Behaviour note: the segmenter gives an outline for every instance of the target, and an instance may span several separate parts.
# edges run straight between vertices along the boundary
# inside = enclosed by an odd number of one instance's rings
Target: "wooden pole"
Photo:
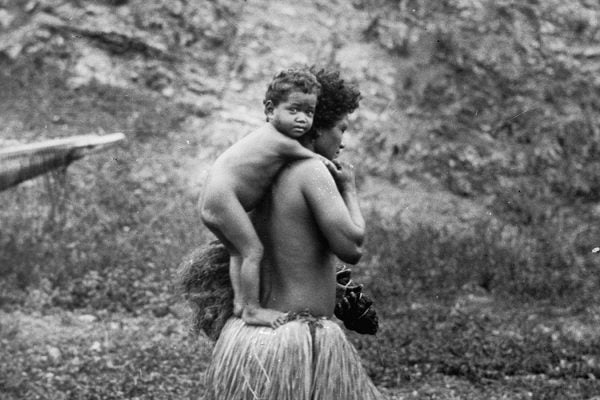
[[[102,151],[125,139],[125,135],[121,133],[113,133],[106,135],[81,135],[44,141],[35,143],[12,146],[0,149],[0,191],[19,184],[24,181],[58,168],[67,166],[72,162],[87,155]]]

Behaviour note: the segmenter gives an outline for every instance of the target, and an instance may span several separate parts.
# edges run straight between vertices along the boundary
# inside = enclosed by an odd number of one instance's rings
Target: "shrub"
[[[374,212],[368,216],[369,225],[364,262],[359,270],[369,281],[374,296],[384,299],[405,298],[413,293],[444,297],[453,296],[466,285],[474,285],[486,291],[538,299],[556,299],[575,294],[581,295],[580,289],[592,294],[598,283],[593,277],[593,265],[591,260],[583,261],[575,256],[572,242],[565,237],[565,232],[560,230],[559,222],[551,221],[542,226],[532,227],[521,227],[504,224],[496,220],[482,220],[460,231],[421,225],[409,227],[399,218],[385,222]]]

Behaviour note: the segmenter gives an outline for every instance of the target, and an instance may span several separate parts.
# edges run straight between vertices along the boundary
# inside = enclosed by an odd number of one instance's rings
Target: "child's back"
[[[270,124],[265,124],[234,144],[218,157],[211,169],[205,188],[205,193],[214,193],[224,191],[231,191],[238,199],[246,211],[252,210],[260,200],[278,172],[284,164],[295,157],[289,151],[297,146],[302,147],[297,141],[286,136],[279,132]],[[302,148],[305,152],[309,152],[309,150]]]

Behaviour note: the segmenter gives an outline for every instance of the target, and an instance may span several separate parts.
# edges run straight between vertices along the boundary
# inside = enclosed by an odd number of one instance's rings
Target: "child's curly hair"
[[[316,129],[327,129],[331,128],[346,114],[352,113],[359,105],[361,94],[356,85],[348,83],[341,79],[339,71],[322,69],[317,71],[316,67],[314,66],[309,69],[316,77],[321,86],[321,90],[319,95],[312,127],[311,131],[313,134]]]
[[[318,96],[320,92],[320,84],[315,76],[308,67],[296,67],[281,71],[275,75],[272,81],[268,86],[263,104],[270,100],[275,106],[286,100],[291,92],[313,93]]]

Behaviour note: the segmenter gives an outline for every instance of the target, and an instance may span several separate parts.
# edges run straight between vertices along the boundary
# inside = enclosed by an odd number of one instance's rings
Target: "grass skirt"
[[[341,328],[335,323],[329,320],[310,317],[299,317],[276,329],[268,327],[248,326],[241,319],[231,318],[227,321],[215,346],[211,363],[206,374],[207,400],[330,400],[334,399],[355,400],[384,399],[364,370],[357,352],[347,339]]]

